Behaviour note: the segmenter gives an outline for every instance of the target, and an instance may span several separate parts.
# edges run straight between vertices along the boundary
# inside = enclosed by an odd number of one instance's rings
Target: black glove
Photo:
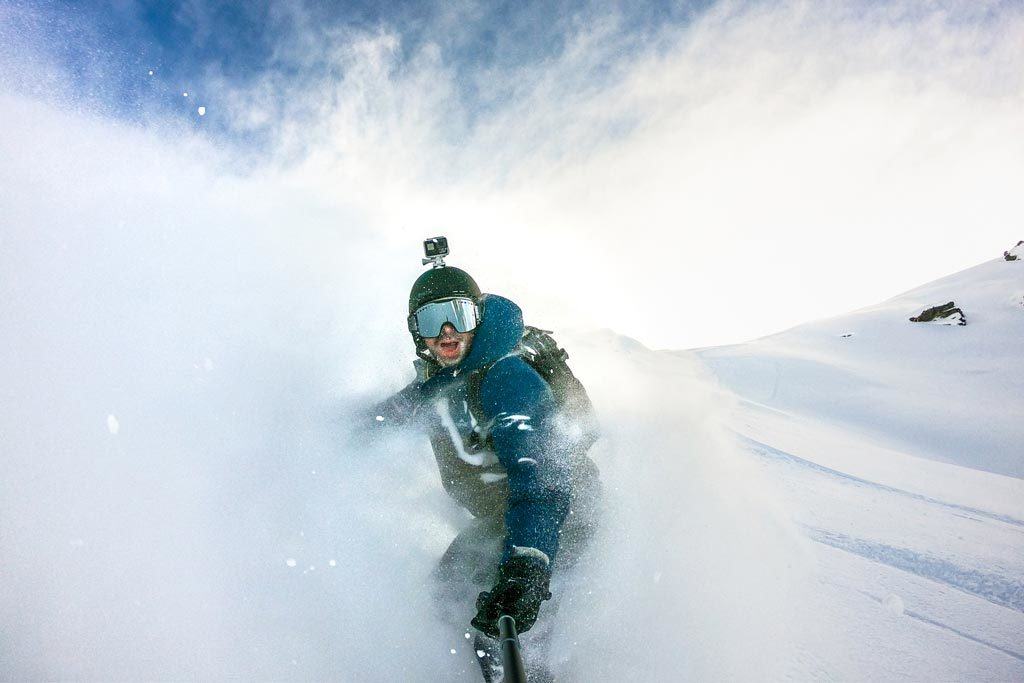
[[[499,637],[497,622],[501,615],[508,615],[514,618],[519,633],[526,632],[535,624],[542,601],[552,598],[549,590],[550,572],[548,565],[542,558],[531,556],[512,557],[501,566],[496,584],[490,592],[480,592],[476,604],[478,612],[471,622],[474,627],[493,638]]]

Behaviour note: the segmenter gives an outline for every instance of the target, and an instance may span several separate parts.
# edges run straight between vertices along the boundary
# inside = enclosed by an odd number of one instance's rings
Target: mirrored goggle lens
[[[439,336],[445,323],[451,323],[457,332],[462,333],[475,329],[478,324],[477,308],[474,302],[468,299],[454,299],[445,301],[429,303],[418,309],[412,317],[416,327],[415,331],[422,337],[430,338]]]

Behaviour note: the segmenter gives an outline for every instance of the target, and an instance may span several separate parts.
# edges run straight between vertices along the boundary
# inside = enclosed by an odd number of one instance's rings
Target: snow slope
[[[1024,271],[1021,261],[1008,262],[999,258],[853,313],[806,325],[747,344],[702,350],[699,354],[723,383],[746,401],[804,416],[862,434],[925,458],[1016,477],[1024,477],[1024,423],[1021,419],[1024,378],[1020,370],[1024,337]],[[908,322],[908,318],[928,307],[954,300],[967,316],[968,326],[960,328]]]
[[[1024,677],[1024,426],[1024,375],[1019,370],[1024,352],[1024,266],[998,258],[847,315],[805,325],[745,344],[699,350],[695,352],[737,400],[727,424],[773,482],[782,486],[794,520],[815,544],[821,588],[847,637],[822,647],[835,653],[837,670],[886,678],[1004,680]],[[952,300],[966,312],[967,327],[911,323],[907,319],[922,309]]]

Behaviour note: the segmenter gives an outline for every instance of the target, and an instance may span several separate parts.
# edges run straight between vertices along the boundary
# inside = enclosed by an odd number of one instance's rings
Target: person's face
[[[442,327],[440,336],[431,338],[424,338],[424,342],[433,357],[441,366],[446,367],[455,365],[462,361],[468,352],[474,336],[474,331],[459,334],[451,323],[445,323]]]

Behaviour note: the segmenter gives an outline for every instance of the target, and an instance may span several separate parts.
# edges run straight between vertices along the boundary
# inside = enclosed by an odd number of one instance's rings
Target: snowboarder
[[[410,292],[408,326],[417,350],[417,379],[375,409],[374,420],[379,425],[418,423],[426,426],[446,492],[476,518],[451,544],[437,566],[438,598],[448,617],[462,629],[469,623],[479,631],[473,646],[486,680],[497,680],[496,623],[502,614],[512,615],[521,634],[533,629],[544,602],[552,597],[551,575],[577,560],[595,529],[600,489],[597,469],[586,453],[597,437],[592,409],[584,389],[565,364],[566,355],[546,332],[524,326],[520,307],[504,297],[483,293],[467,272],[444,264],[448,243],[441,237],[424,243],[431,268],[417,279]],[[545,636],[525,655],[536,680],[543,680]]]

